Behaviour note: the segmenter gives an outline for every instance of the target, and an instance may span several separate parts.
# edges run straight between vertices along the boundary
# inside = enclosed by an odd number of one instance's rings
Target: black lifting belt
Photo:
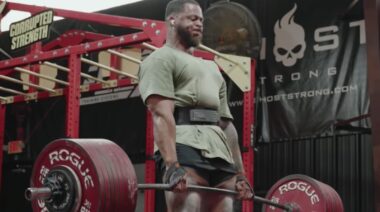
[[[176,125],[217,125],[220,118],[218,113],[216,110],[210,109],[199,108],[181,107],[176,107],[174,112],[174,116],[176,123]]]

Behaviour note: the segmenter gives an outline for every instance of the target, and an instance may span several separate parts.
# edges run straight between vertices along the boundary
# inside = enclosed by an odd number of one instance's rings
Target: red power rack
[[[6,108],[7,104],[39,100],[60,95],[66,96],[66,112],[65,133],[67,137],[75,138],[79,137],[79,122],[80,96],[81,92],[86,92],[104,89],[111,87],[124,87],[133,84],[132,80],[127,77],[119,79],[114,74],[114,79],[112,85],[107,85],[103,83],[91,83],[84,88],[81,85],[81,55],[93,52],[130,46],[142,48],[147,48],[151,45],[157,47],[163,46],[166,35],[166,27],[164,22],[155,20],[133,18],[101,14],[97,13],[87,13],[22,4],[8,2],[2,14],[0,14],[0,20],[9,12],[13,10],[28,12],[33,15],[49,9],[53,10],[54,16],[83,21],[138,30],[138,32],[118,36],[106,35],[76,30],[71,30],[63,34],[57,38],[44,45],[40,42],[32,44],[30,50],[26,55],[19,57],[0,61],[0,75],[7,76],[13,73],[16,67],[28,66],[33,71],[39,73],[39,67],[42,62],[49,61],[56,59],[67,59],[68,68],[68,86],[55,88],[54,92],[48,91],[38,91],[37,89],[30,87],[26,95],[18,95],[7,97],[6,100],[0,98],[0,149],[2,150],[4,145],[4,137]],[[251,61],[251,91],[244,92],[243,121],[243,128],[242,135],[244,151],[243,154],[243,160],[248,179],[253,183],[253,160],[254,156],[252,148],[254,116],[254,105],[255,61]],[[152,159],[153,153],[153,134],[151,117],[149,112],[147,112],[146,137],[146,154],[145,183],[155,183],[155,165]],[[155,210],[155,191],[145,191],[145,203],[144,212],[152,212]],[[211,53],[197,50],[194,55],[200,56],[205,59],[213,60],[215,56]],[[250,200],[243,203],[243,211],[253,211],[253,204]],[[111,56],[111,66],[117,66],[118,60]],[[3,163],[3,151],[0,152],[0,166],[1,168]],[[36,77],[30,76],[30,82],[37,82]],[[1,182],[2,170],[0,167],[0,182]]]

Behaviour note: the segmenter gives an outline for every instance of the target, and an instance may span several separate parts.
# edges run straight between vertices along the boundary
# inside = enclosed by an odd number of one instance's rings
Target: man
[[[164,172],[163,181],[172,186],[172,191],[165,192],[166,201],[169,212],[182,211],[233,211],[233,202],[235,198],[246,199],[252,197],[253,192],[244,174],[236,130],[231,121],[232,117],[227,103],[226,84],[216,64],[211,61],[206,61],[191,55],[192,49],[201,43],[203,27],[203,18],[202,11],[198,3],[193,0],[173,0],[167,5],[165,17],[168,28],[166,44],[146,58],[141,65],[139,74],[140,80],[139,87],[142,98],[153,116],[155,144],[159,151],[157,162],[162,168]],[[226,189],[237,190],[240,194],[236,197],[215,193],[196,191],[186,191],[186,184],[192,184]]]

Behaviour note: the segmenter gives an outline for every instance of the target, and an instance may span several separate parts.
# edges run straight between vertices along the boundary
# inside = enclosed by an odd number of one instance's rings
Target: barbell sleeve
[[[37,200],[35,199],[45,200],[49,199],[52,195],[52,192],[50,188],[48,187],[35,188],[31,187],[33,188],[27,188],[25,191],[25,197],[28,201]]]
[[[253,199],[255,202],[258,202],[269,205],[279,208],[286,210],[284,211],[289,211],[289,212],[293,211],[291,206],[284,205],[273,202],[268,199],[262,197],[256,196],[254,196]]]

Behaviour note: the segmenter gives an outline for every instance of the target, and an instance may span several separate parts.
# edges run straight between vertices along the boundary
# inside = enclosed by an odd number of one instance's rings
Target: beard
[[[182,42],[188,47],[195,47],[199,45],[201,41],[202,37],[203,36],[198,36],[196,37],[192,36],[192,35],[185,27],[179,26],[178,25],[177,32]]]

